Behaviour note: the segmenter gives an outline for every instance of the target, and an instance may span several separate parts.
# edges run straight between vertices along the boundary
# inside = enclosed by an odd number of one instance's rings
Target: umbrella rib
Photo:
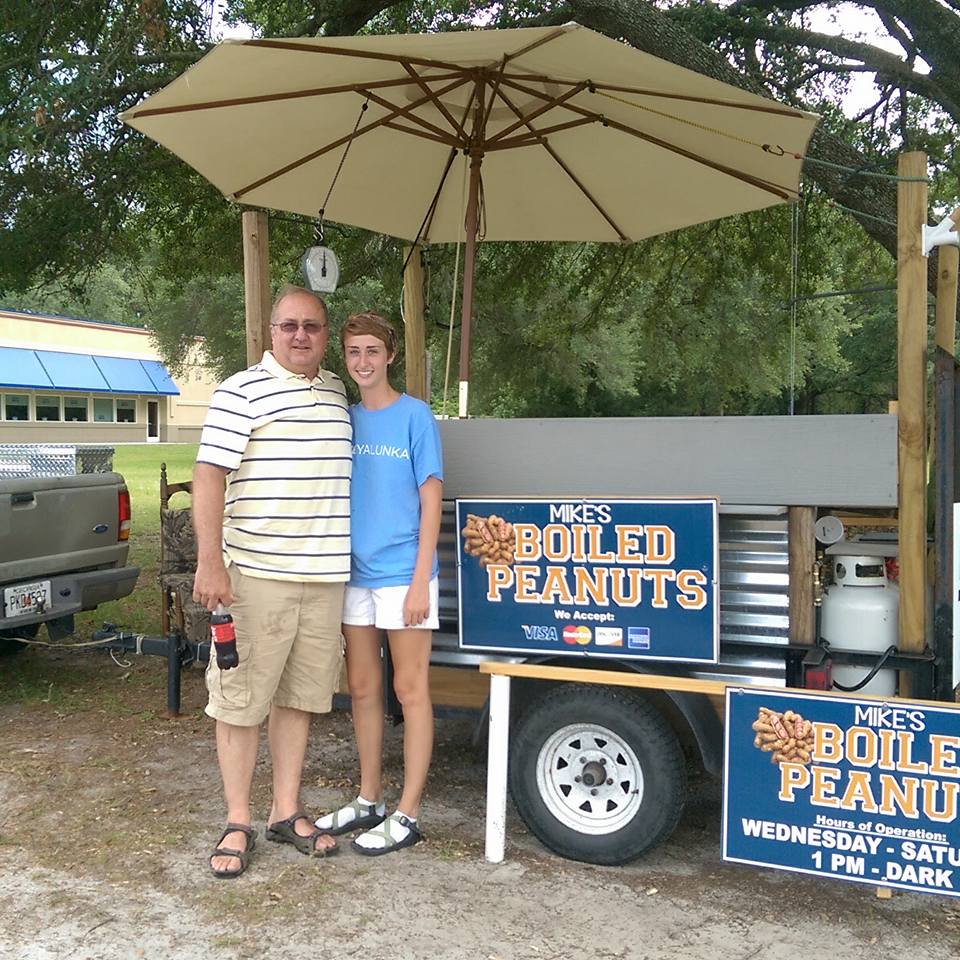
[[[772,103],[768,106],[764,104],[743,103],[726,99],[703,97],[646,88],[637,88],[594,81],[593,86],[599,91],[621,92],[654,98],[677,100],[713,106],[718,106],[770,114],[795,119],[806,119],[807,115],[797,110]],[[576,82],[572,80],[562,80],[555,77],[536,74],[512,73],[504,72],[504,79],[519,82],[530,82],[551,83],[559,85],[570,85]]]
[[[796,199],[796,193],[787,188],[752,175],[734,169],[651,135],[597,113],[566,103],[564,109],[585,117],[590,117],[599,121],[604,125],[636,137],[642,140],[763,190],[776,196],[785,201]],[[537,89],[504,79],[505,85],[545,100],[548,96]]]
[[[695,96],[647,89],[621,86],[599,82],[594,84],[598,91],[607,91],[629,93],[636,95],[665,99],[680,100],[686,102],[725,107],[765,113],[795,119],[806,119],[806,115],[798,111],[776,105],[749,104],[728,100]]]
[[[251,39],[242,41],[244,45],[330,55],[391,62],[401,64],[407,62],[423,66],[455,71],[460,74],[465,73],[462,64],[426,58],[357,49],[349,49],[324,45],[314,45],[301,42],[266,39]]]
[[[595,118],[582,118],[556,124],[549,127],[537,128],[530,133],[524,134],[498,141],[494,144],[487,144],[487,150],[501,150],[539,144],[542,138],[560,131],[598,122]]]
[[[428,242],[429,229],[432,225],[433,218],[435,214],[441,192],[444,186],[448,175],[458,151],[455,147],[450,150],[440,181],[429,206],[426,214],[421,224],[414,241],[414,245],[418,243],[422,238],[424,242]]]
[[[406,119],[421,126],[430,131],[443,142],[451,145],[457,142],[447,131],[412,113],[407,113]],[[376,103],[391,111],[399,111],[401,108],[386,99],[366,90],[360,91]],[[426,90],[427,97],[425,102],[432,102],[436,100],[431,90]]]
[[[439,135],[405,126],[395,121],[387,121],[382,125],[389,129],[409,135],[417,137],[450,146],[456,149],[459,145],[458,141],[448,134]]]
[[[364,85],[356,84],[348,84],[279,93],[201,102],[183,105],[134,110],[128,114],[131,120],[153,116],[270,102],[366,90],[405,86],[409,84],[407,77],[398,79],[377,81]],[[458,71],[432,77],[430,81],[442,81],[459,78],[463,75]]]
[[[569,25],[562,25],[549,34],[520,48],[512,53],[505,54],[503,58],[503,64],[509,61],[514,60],[545,44],[550,42],[564,35],[579,27],[572,27]]]
[[[467,137],[465,129],[459,124],[439,98],[433,92],[428,86],[424,78],[418,74],[410,62],[404,62],[403,65],[408,74],[421,89],[424,93],[428,95],[438,110],[452,127],[460,137],[462,141],[466,141]],[[435,78],[430,78],[431,82]]]
[[[487,141],[486,144],[494,144],[507,135],[532,120],[554,108],[562,105],[568,100],[590,86],[590,81],[586,80],[578,83],[562,94],[549,100],[525,116],[520,113],[517,121],[501,130]]]
[[[489,101],[481,103],[483,115],[481,127],[485,132],[501,82],[506,65],[506,54],[501,61],[495,77],[491,85],[491,91]]]
[[[628,242],[628,237],[557,153],[550,145],[546,139],[542,138],[540,142],[546,151],[572,181],[616,233],[622,242]],[[499,96],[512,112],[520,118],[534,136],[542,136],[539,131],[530,124],[528,120],[524,119],[522,112],[501,90]]]
[[[426,102],[430,98],[424,97],[360,128],[354,132],[329,143],[305,156],[285,165],[235,192],[231,195],[234,199],[238,199],[253,190],[317,158],[350,140],[359,137],[412,110]],[[469,80],[465,77],[461,77],[441,90],[439,94],[447,93],[461,86]]]

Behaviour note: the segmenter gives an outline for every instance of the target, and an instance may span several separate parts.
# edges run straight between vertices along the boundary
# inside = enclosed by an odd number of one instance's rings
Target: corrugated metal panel
[[[692,675],[746,683],[783,684],[783,664],[759,653],[750,653],[750,645],[770,644],[785,645],[788,641],[788,565],[787,516],[785,510],[772,509],[768,514],[743,514],[720,512],[721,651],[718,665],[697,666]],[[445,502],[439,544],[441,629],[434,636],[434,663],[474,665],[484,659],[498,659],[486,654],[459,652],[457,635],[456,537],[453,503]],[[519,660],[523,657],[505,657],[510,660]]]

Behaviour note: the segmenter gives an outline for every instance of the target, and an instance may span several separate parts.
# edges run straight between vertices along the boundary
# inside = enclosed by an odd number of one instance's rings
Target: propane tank
[[[822,609],[821,634],[824,640],[839,649],[881,655],[889,646],[897,644],[899,592],[897,586],[888,580],[883,556],[868,556],[851,554],[833,556],[833,584],[825,588]],[[896,670],[882,670],[857,693],[892,697],[896,691]],[[832,678],[845,686],[854,686],[870,671],[869,665],[833,664]]]

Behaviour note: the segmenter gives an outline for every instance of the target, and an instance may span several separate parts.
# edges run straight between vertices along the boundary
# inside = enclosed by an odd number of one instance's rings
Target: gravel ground
[[[543,849],[509,810],[507,861],[494,867],[483,862],[484,755],[471,745],[472,720],[462,717],[439,720],[436,759],[421,821],[428,841],[395,856],[370,861],[345,849],[334,859],[313,861],[261,839],[247,875],[231,882],[214,881],[204,864],[222,817],[211,725],[202,715],[203,691],[199,672],[185,675],[183,718],[163,720],[163,666],[148,657],[121,668],[99,653],[32,651],[0,663],[5,691],[0,713],[0,957],[21,960],[129,960],[137,958],[311,958],[525,960],[722,958],[774,960],[829,956],[833,960],[946,960],[960,955],[960,905],[953,899],[902,893],[881,901],[870,887],[721,863],[720,858],[720,791],[715,781],[692,774],[691,796],[679,828],[669,841],[628,867],[602,868],[561,860]],[[311,812],[331,808],[354,795],[355,759],[348,715],[338,712],[314,721],[303,798]],[[269,771],[264,759],[256,770],[255,805],[261,831],[268,804]],[[401,730],[388,730],[388,770],[400,770]],[[388,784],[388,799],[396,799],[398,784]]]

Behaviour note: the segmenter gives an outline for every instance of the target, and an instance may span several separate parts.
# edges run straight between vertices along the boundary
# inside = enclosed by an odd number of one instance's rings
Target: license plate
[[[4,600],[6,615],[9,618],[47,610],[51,605],[51,584],[48,580],[8,587],[4,591]]]

